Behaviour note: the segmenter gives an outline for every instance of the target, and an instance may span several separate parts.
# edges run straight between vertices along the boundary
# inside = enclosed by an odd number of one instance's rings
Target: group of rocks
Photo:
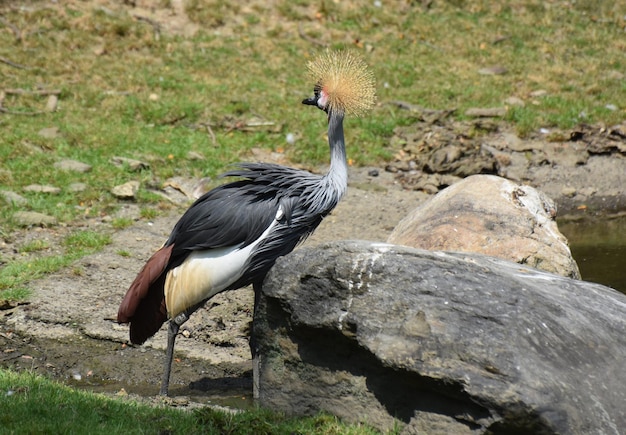
[[[626,354],[626,296],[608,287],[581,281],[578,268],[555,222],[555,203],[539,191],[496,176],[476,175],[460,181],[422,204],[397,226],[386,243],[358,242],[334,242],[315,248],[305,248],[279,260],[265,281],[253,328],[261,353],[256,367],[258,378],[255,394],[263,405],[294,414],[311,414],[321,409],[353,421],[366,421],[386,431],[401,420],[404,433],[531,433],[536,434],[579,433],[619,434],[626,425],[626,374],[622,369]]]

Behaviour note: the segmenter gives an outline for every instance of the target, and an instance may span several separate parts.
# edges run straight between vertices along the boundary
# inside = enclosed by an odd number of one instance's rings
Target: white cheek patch
[[[320,90],[320,96],[318,100],[318,107],[322,108],[320,109],[324,109],[327,107],[328,103],[328,94],[322,90],[321,92]]]

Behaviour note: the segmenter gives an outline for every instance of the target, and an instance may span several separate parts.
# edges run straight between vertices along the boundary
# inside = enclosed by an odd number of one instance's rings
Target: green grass
[[[31,280],[39,278],[46,274],[54,272],[71,265],[76,260],[86,255],[96,252],[112,242],[110,235],[92,231],[77,231],[67,236],[62,243],[64,253],[36,256],[12,261],[0,268],[0,300],[20,300],[29,295],[29,291],[24,286]],[[29,252],[35,246],[43,247],[46,243],[34,241],[26,245],[24,252]]]
[[[307,418],[295,418],[261,409],[235,414],[227,413],[206,407],[191,412],[160,405],[153,406],[131,400],[123,400],[73,389],[29,372],[19,373],[0,369],[0,426],[3,433],[21,434],[72,433],[111,434],[227,434],[231,435],[268,434],[373,435],[379,433],[370,427],[360,424],[343,424],[333,416],[323,415]]]
[[[26,8],[0,7],[4,19],[22,32],[18,42],[9,27],[0,25],[0,56],[30,69],[18,69],[0,63],[3,89],[60,90],[58,111],[31,116],[0,113],[0,162],[0,188],[23,193],[29,203],[24,208],[53,215],[61,222],[114,214],[120,203],[109,193],[112,187],[135,178],[142,183],[137,200],[144,208],[158,208],[163,199],[146,191],[173,176],[213,177],[234,161],[250,158],[250,148],[284,149],[291,161],[313,167],[328,160],[323,115],[298,103],[311,92],[312,83],[307,82],[303,64],[321,49],[298,35],[298,30],[334,48],[346,47],[361,51],[377,77],[380,104],[367,118],[347,120],[348,155],[354,165],[379,164],[395,155],[388,142],[396,126],[412,123],[411,115],[384,104],[395,99],[437,109],[455,108],[459,119],[469,107],[501,106],[510,95],[523,99],[525,107],[511,109],[506,117],[523,136],[543,127],[569,128],[581,122],[613,124],[624,120],[626,95],[623,27],[626,5],[616,2],[578,2],[566,5],[555,1],[526,0],[521,2],[463,1],[434,2],[428,9],[406,1],[383,2],[380,8],[370,1],[344,2],[294,2],[283,0],[271,6],[254,3],[245,11],[237,1],[193,0],[184,5],[200,28],[193,38],[161,33],[157,39],[150,24],[133,18],[124,7],[100,8],[88,2],[49,6],[34,2]],[[48,96],[5,94],[3,108],[18,113],[42,111]],[[86,174],[58,172],[52,164],[65,157],[91,164],[94,170]],[[110,163],[113,156],[132,157],[149,163],[151,168],[137,172]],[[21,192],[24,186],[32,183],[53,185],[63,189],[58,196]],[[0,230],[5,233],[13,231],[12,214],[20,207],[6,203],[0,212]],[[243,128],[239,127],[257,114],[275,124],[269,128]],[[477,71],[496,64],[508,69],[505,75],[483,76]],[[43,138],[38,131],[53,126],[60,130],[56,138]],[[84,182],[89,187],[78,194],[67,189],[73,182]],[[283,141],[288,131],[301,138],[291,147]],[[188,159],[189,151],[201,153],[206,160]],[[538,89],[546,92],[546,97],[530,97]],[[210,124],[215,142],[204,126]],[[171,7],[171,2],[161,2],[161,7]]]
[[[406,1],[390,1],[377,8],[372,1],[340,2],[278,1],[269,6],[252,2],[247,9],[238,3],[219,0],[192,0],[184,5],[199,28],[195,36],[185,37],[161,31],[157,37],[151,24],[133,17],[121,3],[106,9],[90,2],[50,5],[31,1],[23,8],[0,5],[4,24],[0,24],[0,57],[27,68],[20,69],[0,62],[0,91],[4,91],[0,115],[0,190],[11,190],[24,196],[27,204],[3,203],[0,209],[0,236],[9,237],[17,228],[13,213],[25,209],[52,215],[62,224],[110,216],[110,229],[121,230],[134,222],[114,215],[123,202],[110,193],[113,186],[132,180],[141,182],[137,198],[141,219],[150,220],[173,206],[151,191],[171,177],[214,177],[234,161],[250,159],[252,147],[284,151],[292,162],[311,168],[328,160],[324,115],[300,104],[300,100],[312,92],[303,65],[321,49],[310,38],[334,48],[350,48],[362,53],[378,80],[379,105],[364,118],[345,120],[348,156],[352,165],[380,165],[398,152],[389,144],[395,127],[415,122],[412,114],[387,103],[398,99],[433,109],[456,109],[455,118],[463,119],[466,108],[500,106],[510,96],[523,100],[524,107],[510,107],[505,118],[524,136],[542,128],[568,128],[580,123],[618,124],[626,116],[625,44],[626,4],[605,0],[570,3],[534,0],[496,2],[454,0],[432,3],[428,9]],[[18,288],[13,294],[22,294],[28,276],[33,278],[68,265],[78,257],[73,253],[45,256],[46,247],[33,244],[20,249],[42,259],[14,259],[0,271],[0,291]],[[62,159],[76,159],[92,166],[90,173],[61,172],[53,165]],[[134,158],[150,165],[140,170],[112,163],[115,156]],[[57,195],[23,191],[29,184],[48,184],[62,189]],[[57,111],[44,112],[48,96],[29,91],[59,91]],[[502,75],[480,75],[478,70],[492,66],[503,66],[508,72]],[[252,128],[245,124],[258,116],[272,125]],[[53,127],[59,131],[55,137],[41,136],[40,130]],[[298,139],[293,146],[285,143],[285,134],[294,133]],[[69,187],[80,182],[88,187],[78,193]],[[172,8],[171,2],[163,1],[159,7]],[[190,158],[192,151],[205,159]],[[19,41],[12,29],[19,29]]]

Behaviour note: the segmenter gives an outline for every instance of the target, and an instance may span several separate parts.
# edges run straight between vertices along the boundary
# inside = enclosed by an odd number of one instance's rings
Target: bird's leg
[[[168,339],[164,369],[161,386],[159,394],[162,396],[168,396],[169,383],[174,352],[174,346],[177,335],[181,325],[187,321],[189,317],[187,313],[184,312],[169,320]]]
[[[254,296],[253,319],[249,343],[252,356],[253,372],[253,399],[259,399],[260,387],[260,380],[261,358],[258,351],[258,345],[256,336],[254,330],[254,316],[256,313],[259,302],[262,284],[262,283],[253,283]]]

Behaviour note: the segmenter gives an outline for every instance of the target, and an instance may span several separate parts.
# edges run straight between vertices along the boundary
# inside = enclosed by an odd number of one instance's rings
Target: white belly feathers
[[[209,250],[192,252],[181,265],[169,271],[166,278],[164,291],[168,316],[172,318],[189,308],[214,295],[225,289],[241,277],[244,272],[243,268],[255,247],[267,236],[283,215],[283,209],[279,207],[275,218],[259,238],[252,243],[242,248],[240,246],[227,247]]]

